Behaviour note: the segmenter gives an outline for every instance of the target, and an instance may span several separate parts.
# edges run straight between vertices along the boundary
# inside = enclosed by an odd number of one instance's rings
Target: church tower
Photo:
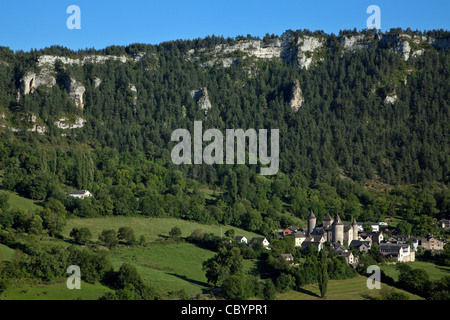
[[[316,220],[317,220],[315,215],[314,214],[312,210],[311,210],[310,214],[308,218],[308,226],[307,231],[308,235],[312,235],[316,226]]]
[[[342,246],[344,242],[344,226],[338,214],[336,214],[336,217],[332,225],[333,235],[333,243],[337,243],[339,242]]]
[[[333,220],[332,218],[329,214],[328,212],[325,217],[323,219],[323,226],[326,230],[327,229],[331,228],[332,222],[333,224]]]
[[[358,226],[355,218],[354,217],[352,225],[353,231],[353,238],[354,240],[358,240]]]

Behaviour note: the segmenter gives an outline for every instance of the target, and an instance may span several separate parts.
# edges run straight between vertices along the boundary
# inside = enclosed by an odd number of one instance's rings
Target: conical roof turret
[[[334,220],[333,225],[343,225],[343,224],[338,214],[336,214],[336,218]]]

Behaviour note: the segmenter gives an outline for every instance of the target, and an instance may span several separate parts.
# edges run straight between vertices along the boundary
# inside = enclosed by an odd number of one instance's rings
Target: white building
[[[253,237],[250,242],[249,245],[251,247],[256,243],[261,243],[263,247],[265,247],[267,250],[269,246],[269,243],[267,239],[266,238],[258,237]]]
[[[379,247],[380,251],[383,256],[388,257],[394,258],[399,262],[411,262],[415,261],[415,251],[410,249],[410,245],[406,244],[399,244],[383,243],[379,245]]]
[[[244,236],[236,236],[235,239],[235,241],[239,243],[243,243],[247,244],[248,242],[247,238]]]
[[[74,190],[70,192],[69,191],[69,196],[77,198],[82,199],[89,197],[93,196],[92,195],[88,190]]]

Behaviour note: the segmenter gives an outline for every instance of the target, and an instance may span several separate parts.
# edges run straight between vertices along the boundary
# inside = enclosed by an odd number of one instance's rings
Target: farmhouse
[[[446,230],[450,230],[450,220],[440,220],[439,223],[440,228],[442,228]]]
[[[243,243],[247,244],[248,241],[246,237],[244,236],[236,236],[234,240],[239,243]]]
[[[282,235],[285,236],[293,233],[297,231],[297,228],[291,226],[287,228],[282,231]]]
[[[413,237],[410,235],[396,235],[398,236],[393,236],[389,238],[387,242],[390,243],[408,244],[412,244],[414,248],[414,251],[418,251],[417,250],[419,242],[417,238]]]
[[[371,246],[371,243],[368,241],[354,240],[350,243],[349,247],[353,249],[355,249],[361,252],[365,252],[367,253]]]
[[[308,248],[311,245],[315,246],[318,250],[320,253],[320,251],[323,247],[323,245],[325,241],[323,236],[321,235],[312,235],[314,236],[309,236],[305,238],[305,239],[301,244],[301,248],[304,249]]]
[[[249,245],[251,248],[255,243],[259,243],[262,244],[267,250],[269,246],[269,243],[267,239],[262,237],[253,237],[250,242]]]
[[[370,231],[375,232],[379,232],[380,230],[380,223],[376,223],[372,222],[367,224],[370,225],[370,226],[372,230]],[[359,232],[363,232],[364,230],[364,225],[367,223],[358,223],[358,230]]]
[[[356,262],[354,261],[356,261],[354,256],[353,253],[346,251],[347,252],[343,252],[339,255],[344,257],[347,263],[347,264],[352,265]]]
[[[379,245],[380,253],[384,256],[388,258],[393,258],[398,262],[411,262],[415,261],[415,253],[410,247],[408,244],[397,244],[383,243]]]
[[[341,253],[349,251],[342,245],[338,244],[333,244],[331,245],[335,248],[333,249],[337,252],[336,253],[342,254]]]
[[[93,195],[87,190],[74,190],[70,192],[69,191],[69,196],[76,198],[84,199],[85,198],[90,197]]]
[[[279,259],[282,259],[289,263],[289,264],[293,264],[294,263],[294,259],[292,254],[290,253],[288,254],[281,254],[279,257]]]
[[[301,231],[299,231],[286,235],[289,236],[293,236],[294,238],[294,243],[296,247],[301,246],[303,241],[305,241],[306,237],[306,233]]]
[[[427,237],[421,238],[419,238],[419,242],[418,245],[423,247],[423,249],[428,250],[443,250],[443,248],[445,244],[445,240],[436,238],[429,234]]]
[[[360,233],[359,237],[358,235],[358,240],[369,241],[372,243],[375,243],[380,244],[384,239],[383,233],[378,231],[379,232],[366,232]]]

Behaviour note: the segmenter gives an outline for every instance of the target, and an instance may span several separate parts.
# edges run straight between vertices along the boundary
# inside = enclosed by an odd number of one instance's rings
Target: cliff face
[[[205,110],[205,115],[210,108],[211,108],[211,104],[206,87],[203,87],[203,88],[195,90],[191,90],[190,93],[193,99],[195,100],[202,110]]]
[[[295,80],[292,87],[290,104],[292,108],[296,111],[301,107],[304,101],[304,100],[300,86],[300,84],[298,80]]]
[[[78,81],[75,78],[71,77],[67,77],[66,80],[66,88],[68,92],[70,97],[74,100],[76,106],[79,108],[83,109],[84,107],[83,95],[85,91],[85,87]]]
[[[80,117],[75,117],[77,118],[73,121],[70,121],[70,119],[64,117],[54,122],[54,124],[57,128],[65,130],[70,129],[75,129],[82,128],[86,122],[86,120]]]
[[[301,68],[306,70],[322,59],[320,54],[327,49],[326,37],[320,36],[311,36],[291,37],[286,36],[268,40],[242,40],[232,45],[220,44],[209,50],[202,48],[189,50],[186,54],[187,60],[195,62],[201,61],[200,56],[207,60],[200,63],[204,66],[229,67],[239,61],[252,57],[265,60],[277,59],[286,63],[295,63]],[[388,49],[401,54],[406,61],[411,57],[423,54],[424,49],[434,47],[440,49],[450,49],[450,38],[442,38],[436,39],[432,37],[406,34],[389,35],[367,34],[359,34],[350,36],[342,36],[337,38],[339,44],[344,52],[352,52],[352,51],[378,47]]]
[[[50,87],[56,84],[56,80],[47,70],[43,71],[38,75],[33,72],[28,72],[20,81],[21,86],[20,87],[20,92],[23,96],[33,92],[37,87],[42,86],[48,86]]]

